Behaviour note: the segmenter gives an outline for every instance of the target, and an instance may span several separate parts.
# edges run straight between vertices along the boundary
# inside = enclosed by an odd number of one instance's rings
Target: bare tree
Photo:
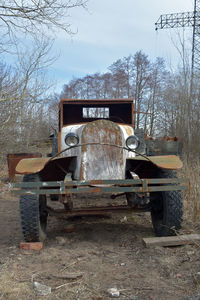
[[[86,7],[87,0],[68,0],[64,1],[60,0],[42,0],[38,1],[32,0],[12,0],[8,1],[1,1],[0,6],[0,25],[2,37],[10,39],[16,36],[17,33],[22,33],[37,34],[43,32],[43,33],[47,30],[54,30],[54,33],[56,28],[60,28],[70,34],[72,33],[71,24],[65,22],[65,17],[69,16],[69,12],[74,8],[81,7]]]
[[[145,55],[142,51],[138,51],[134,56],[134,71],[133,75],[134,79],[133,83],[134,93],[134,97],[135,107],[137,112],[136,116],[136,120],[135,127],[137,128],[141,127],[141,116],[140,111],[144,108],[144,104],[145,94],[148,93],[150,76],[150,62],[146,54]]]
[[[0,93],[0,122],[1,150],[10,151],[15,150],[15,151],[28,149],[31,143],[47,136],[48,128],[48,118],[46,118],[47,112],[46,106],[47,102],[47,92],[52,85],[49,83],[45,76],[45,70],[52,61],[48,54],[51,48],[51,44],[45,40],[35,40],[35,43],[31,50],[18,48],[18,59],[16,65],[8,68],[6,65],[1,64]]]
[[[145,124],[144,128],[146,132],[148,127],[148,132],[150,136],[156,135],[155,134],[155,130],[157,133],[161,131],[162,125],[157,121],[160,120],[160,114],[162,114],[162,110],[160,108],[160,104],[162,101],[162,94],[164,90],[165,86],[165,82],[167,82],[169,74],[170,73],[166,71],[164,60],[161,58],[156,58],[155,62],[151,64],[151,67],[149,83],[149,92],[147,97],[146,98],[146,102],[145,106],[146,112],[150,113],[145,115]],[[149,126],[146,125],[148,125],[147,121],[149,118]]]
[[[48,119],[49,131],[56,130],[58,129],[59,110],[60,95],[54,93],[48,97],[48,110],[47,108]]]
[[[112,74],[113,88],[113,94],[114,98],[123,98],[125,93],[126,93],[127,83],[127,75],[124,66],[123,60],[119,59],[113,63],[108,69],[110,70]]]
[[[64,30],[68,34],[74,34],[71,28],[71,24],[67,21],[71,10],[80,7],[85,8],[88,0],[68,0],[64,1],[60,0],[12,0],[6,1],[0,1],[0,52],[8,52],[15,56],[15,63],[10,67],[0,61],[0,153],[0,157],[5,157],[6,152],[31,151],[29,148],[47,137],[50,130],[50,123],[56,123],[55,117],[50,114],[48,108],[49,94],[49,88],[53,86],[48,80],[46,76],[47,67],[53,63],[55,59],[49,56],[53,41],[50,34],[56,35],[56,29]],[[51,110],[54,110],[52,105]]]

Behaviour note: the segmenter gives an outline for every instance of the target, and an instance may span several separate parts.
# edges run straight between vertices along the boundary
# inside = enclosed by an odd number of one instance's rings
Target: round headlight
[[[126,146],[131,150],[136,150],[138,148],[139,144],[139,138],[138,140],[137,136],[136,136],[132,135],[134,136],[129,136],[126,141]]]
[[[70,146],[74,146],[78,144],[79,143],[79,139],[77,135],[73,133],[68,133],[65,138],[65,141],[66,145]]]

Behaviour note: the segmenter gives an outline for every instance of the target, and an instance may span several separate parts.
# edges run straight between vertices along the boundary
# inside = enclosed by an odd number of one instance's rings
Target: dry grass
[[[0,279],[1,283],[0,288],[0,299],[5,300],[3,299],[11,300],[18,299],[21,297],[25,297],[25,298],[32,293],[32,287],[31,280],[29,283],[28,281],[24,282],[24,281],[17,277],[17,270],[15,270],[12,266],[12,270],[11,271],[10,266],[6,265],[4,265],[0,273]]]
[[[8,179],[8,169],[6,161],[0,161],[0,181],[5,180],[7,177]]]

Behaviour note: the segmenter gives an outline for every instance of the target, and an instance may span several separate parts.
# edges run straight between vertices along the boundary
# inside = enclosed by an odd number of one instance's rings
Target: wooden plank
[[[168,246],[175,246],[187,244],[194,244],[198,242],[200,242],[200,234],[190,234],[186,235],[182,235],[174,236],[162,237],[144,238],[143,237],[143,242],[146,247],[150,247],[161,246],[165,247]]]
[[[42,249],[43,247],[43,243],[39,242],[21,242],[20,245],[20,249],[25,250],[34,250],[38,251]]]

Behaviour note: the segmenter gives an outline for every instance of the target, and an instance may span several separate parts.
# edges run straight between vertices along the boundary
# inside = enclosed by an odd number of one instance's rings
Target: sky
[[[110,0],[88,0],[87,10],[75,8],[66,19],[72,25],[71,29],[77,33],[71,37],[64,32],[59,31],[55,39],[55,43],[53,49],[54,54],[59,54],[57,61],[50,67],[49,76],[58,83],[54,89],[57,93],[61,92],[63,85],[70,81],[71,79],[85,76],[87,74],[92,74],[98,72],[102,73],[107,71],[107,67],[117,60],[141,50],[153,61],[157,56],[165,58],[167,67],[176,67],[179,61],[179,55],[172,42],[172,39],[177,44],[177,29],[168,29],[155,31],[155,23],[161,14],[193,11],[193,0]],[[191,41],[192,29],[185,29],[184,31],[187,38]],[[178,30],[182,34],[183,30]],[[190,46],[188,41],[188,47]]]

